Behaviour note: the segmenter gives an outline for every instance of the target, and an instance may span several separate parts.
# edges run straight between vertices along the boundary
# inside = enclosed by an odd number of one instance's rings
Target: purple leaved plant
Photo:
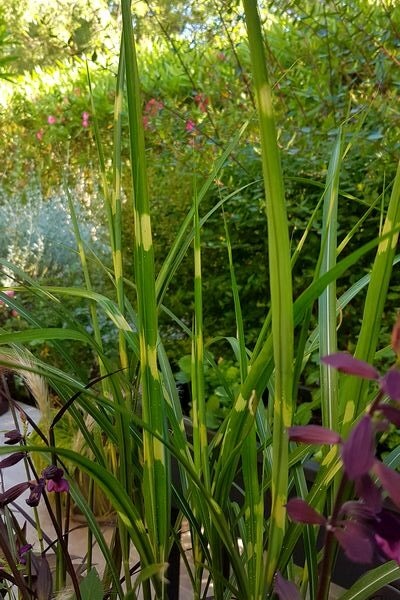
[[[400,515],[386,507],[383,501],[388,496],[396,507],[400,509],[400,474],[376,458],[376,433],[387,430],[391,423],[400,428],[400,317],[392,331],[392,347],[397,356],[397,363],[382,375],[371,365],[342,351],[322,358],[322,362],[346,374],[376,381],[379,387],[376,398],[354,426],[345,441],[338,433],[321,426],[313,425],[290,427],[288,431],[289,439],[301,443],[339,445],[344,472],[336,497],[331,516],[325,517],[301,498],[291,498],[287,504],[288,517],[294,522],[321,526],[325,531],[325,557],[329,546],[334,538],[350,561],[370,564],[376,555],[385,560],[394,560],[400,565]],[[281,574],[277,573],[274,591],[280,600],[293,596],[292,583],[285,581]],[[323,597],[328,575],[324,570],[330,562],[323,559],[321,567],[318,598]],[[353,484],[357,500],[345,501],[346,492],[349,488],[349,483]]]

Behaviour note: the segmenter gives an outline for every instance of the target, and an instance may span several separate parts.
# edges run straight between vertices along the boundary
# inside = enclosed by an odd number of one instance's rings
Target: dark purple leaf
[[[340,443],[341,439],[338,433],[326,428],[316,425],[307,425],[305,426],[297,426],[289,427],[288,430],[289,440],[294,441],[312,444],[335,444]]]
[[[337,528],[334,532],[335,537],[349,559],[354,562],[364,564],[372,563],[373,553],[373,543],[367,529],[361,524],[354,521],[346,521],[343,528]]]
[[[393,401],[400,401],[400,371],[396,368],[391,369],[381,378],[380,383],[381,390],[390,397]]]
[[[364,475],[356,481],[355,485],[356,491],[358,496],[363,499],[368,506],[373,512],[378,513],[381,511],[382,505],[382,498],[381,491],[375,484],[370,476],[371,475]]]
[[[370,416],[366,414],[353,429],[342,448],[342,457],[346,473],[349,479],[355,480],[368,473],[374,463],[375,455],[374,433]]]
[[[17,452],[10,455],[4,459],[0,461],[0,469],[5,468],[12,466],[13,466],[22,460],[26,455],[26,453],[22,452]]]
[[[311,524],[326,525],[326,519],[321,515],[304,500],[300,498],[293,498],[288,501],[286,508],[287,508],[287,512],[291,520],[302,523]]]
[[[6,505],[16,500],[21,494],[27,490],[30,486],[29,482],[23,482],[18,484],[17,484],[7,490],[3,493],[0,493],[0,507],[2,508]]]
[[[23,440],[23,436],[22,435],[18,430],[15,429],[5,433],[5,438],[7,439],[3,442],[8,445],[14,445],[18,443]]]
[[[31,492],[29,497],[26,501],[26,502],[30,507],[34,507],[38,506],[40,500],[44,489],[45,487],[45,480],[40,478],[39,482],[34,483],[30,485]]]
[[[51,465],[47,467],[42,471],[42,476],[47,480],[56,480],[61,479],[63,474],[63,470],[59,468],[55,465]]]
[[[284,579],[282,575],[277,571],[274,582],[274,593],[278,596],[279,600],[301,600],[300,594],[295,584]]]
[[[340,516],[346,516],[354,518],[359,521],[372,520],[376,517],[376,511],[370,506],[364,502],[358,501],[346,501],[342,506],[340,510]]]
[[[388,493],[390,497],[394,504],[400,508],[400,474],[388,467],[383,463],[377,460],[375,460],[373,467],[373,471],[378,477],[383,487]]]
[[[398,428],[400,428],[400,409],[395,407],[383,404],[379,404],[379,409],[387,420]]]
[[[27,561],[26,557],[27,553],[31,550],[33,546],[30,544],[25,544],[18,549],[18,556],[20,564],[21,564],[25,565]]]
[[[400,516],[391,511],[387,510],[383,510],[378,516],[377,521],[374,527],[375,531],[375,540],[379,549],[385,556],[385,557],[396,561],[400,566]]]
[[[347,352],[339,352],[324,357],[320,360],[324,363],[344,373],[367,379],[379,379],[379,373],[371,364],[355,358]]]

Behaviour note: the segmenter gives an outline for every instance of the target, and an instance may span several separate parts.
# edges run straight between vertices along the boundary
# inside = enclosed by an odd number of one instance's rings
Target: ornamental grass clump
[[[261,600],[275,597],[327,600],[338,546],[353,560],[368,564],[375,555],[384,559],[355,581],[341,598],[364,600],[400,577],[397,514],[390,511],[385,496],[398,505],[399,451],[377,458],[375,445],[390,423],[398,426],[399,376],[396,365],[383,376],[370,364],[375,361],[393,266],[400,260],[395,254],[400,226],[400,165],[397,170],[386,207],[387,185],[353,226],[338,243],[341,203],[340,174],[354,139],[353,121],[345,114],[336,130],[325,181],[317,206],[313,206],[297,247],[291,247],[281,160],[259,10],[256,0],[243,0],[243,21],[246,27],[260,137],[257,154],[264,184],[268,258],[269,292],[262,305],[267,307],[255,346],[248,348],[235,259],[224,207],[249,188],[220,188],[226,162],[247,136],[247,119],[225,149],[218,148],[207,176],[196,175],[196,144],[192,144],[194,177],[191,204],[157,270],[152,232],[155,213],[149,187],[145,129],[164,108],[161,98],[149,106],[143,102],[132,17],[135,5],[122,0],[122,40],[115,96],[113,157],[105,157],[88,68],[88,83],[91,105],[85,118],[96,141],[110,248],[110,262],[104,263],[86,245],[66,173],[65,190],[83,281],[82,285],[43,285],[6,259],[0,261],[13,285],[0,292],[0,298],[27,326],[0,334],[0,345],[18,347],[46,343],[57,358],[56,364],[39,352],[28,370],[45,378],[58,405],[45,434],[31,424],[44,443],[37,443],[23,432],[10,431],[0,453],[11,455],[2,468],[17,460],[26,461],[33,474],[15,488],[3,489],[4,520],[0,520],[0,538],[8,569],[4,577],[17,585],[24,600],[37,597],[30,578],[21,574],[15,536],[19,537],[25,563],[36,560],[40,597],[46,600],[62,592],[78,599],[165,600],[179,584],[177,570],[171,568],[177,552],[194,599]],[[205,278],[203,232],[218,214],[224,227],[234,322],[232,334],[221,340],[220,332],[204,328],[205,303],[214,303],[216,297],[204,295]],[[231,405],[212,435],[207,429],[206,364],[212,365],[210,346],[225,342],[240,368],[234,388],[224,381]],[[29,490],[29,504],[46,503],[57,537],[40,548],[40,557],[26,547],[36,541],[22,537],[7,508],[10,502]],[[165,338],[159,326],[160,312],[171,321],[190,346],[191,423],[184,419]],[[314,360],[319,366],[320,424],[296,426],[298,389],[305,370]],[[366,292],[354,356],[338,353],[337,317],[360,292]],[[193,264],[192,324],[168,307],[170,283],[180,283],[179,270],[185,259]],[[293,269],[303,257],[305,241],[315,220],[319,220],[320,244],[311,276],[295,299],[292,291]],[[84,564],[76,574],[69,552],[70,504],[77,506],[88,527]],[[378,211],[382,221],[376,236],[343,257],[340,252],[359,233],[371,210]],[[96,488],[105,495],[113,513],[113,536],[109,544],[94,512]],[[122,115],[128,116],[131,189],[122,192]],[[57,424],[71,422],[85,443],[84,453],[58,439]],[[75,347],[94,358],[96,377],[88,383]],[[188,142],[202,135],[202,121],[186,120]],[[197,97],[198,116],[206,120],[213,106],[204,95]],[[36,474],[30,460],[32,451],[46,456],[48,466]],[[355,281],[337,298],[336,282],[351,270]],[[92,267],[96,266],[110,283],[108,291],[93,284]],[[307,463],[316,456],[317,444],[319,465],[314,482],[307,481]],[[46,552],[56,545],[55,576],[50,578]],[[357,266],[375,251],[370,271],[357,277]],[[86,306],[90,326],[85,326],[70,305]],[[97,572],[91,549],[97,543],[105,566]],[[123,223],[125,196],[131,207],[132,223]],[[124,260],[124,243],[133,255],[133,274]],[[11,352],[0,358],[5,367],[16,368]],[[296,546],[304,550],[304,565],[294,562]],[[204,203],[217,189],[215,205],[205,211]],[[396,324],[392,345],[399,355],[399,330]],[[31,309],[39,302],[47,308],[42,318]],[[183,547],[181,532],[189,530],[190,547]],[[317,537],[320,528],[326,538],[321,552]],[[79,486],[72,473],[73,468],[84,474]],[[72,579],[73,592],[67,591],[67,572]]]

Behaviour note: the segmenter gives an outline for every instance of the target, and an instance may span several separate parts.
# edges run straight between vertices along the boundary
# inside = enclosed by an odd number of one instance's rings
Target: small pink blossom
[[[86,128],[89,126],[89,119],[90,115],[88,112],[84,111],[82,114],[82,125],[85,129]]]
[[[15,295],[15,291],[13,290],[7,290],[3,293],[9,298],[13,298]],[[0,305],[4,305],[5,304],[4,300],[0,299]]]
[[[35,135],[38,141],[42,141],[44,133],[44,131],[42,127],[41,129],[37,131]]]
[[[148,129],[149,127],[149,117],[146,115],[144,115],[142,119],[144,129]]]
[[[145,113],[150,116],[157,116],[158,113],[164,108],[164,104],[160,101],[156,100],[155,98],[151,98],[146,104],[144,110]]]
[[[186,122],[185,129],[188,132],[194,132],[196,129],[196,125],[194,121],[190,119]]]
[[[69,485],[68,481],[63,478],[63,470],[54,465],[51,465],[44,469],[42,473],[44,479],[47,480],[47,492],[69,492]]]
[[[209,103],[209,99],[205,94],[199,93],[194,96],[194,100],[198,107],[200,111],[204,113],[207,112],[207,108]]]
[[[47,117],[47,121],[49,125],[52,125],[56,124],[57,120],[55,116],[51,115],[50,115]]]
[[[64,492],[68,492],[69,490],[69,485],[68,481],[63,478],[59,478],[61,479],[49,480],[47,482],[47,491],[50,492],[55,492],[59,493]]]

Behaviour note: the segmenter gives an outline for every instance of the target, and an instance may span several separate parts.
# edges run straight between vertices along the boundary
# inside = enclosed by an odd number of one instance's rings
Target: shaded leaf
[[[274,593],[278,596],[279,600],[301,600],[300,594],[295,584],[284,579],[278,570],[276,574],[274,582]]]
[[[81,600],[102,600],[104,593],[103,586],[100,579],[96,569],[92,568],[87,574],[81,582],[79,588],[81,595]],[[74,600],[75,600],[76,596],[74,596]]]
[[[38,600],[49,600],[52,596],[52,577],[49,565],[46,558],[43,555],[40,559],[40,561],[37,573],[36,591]]]

